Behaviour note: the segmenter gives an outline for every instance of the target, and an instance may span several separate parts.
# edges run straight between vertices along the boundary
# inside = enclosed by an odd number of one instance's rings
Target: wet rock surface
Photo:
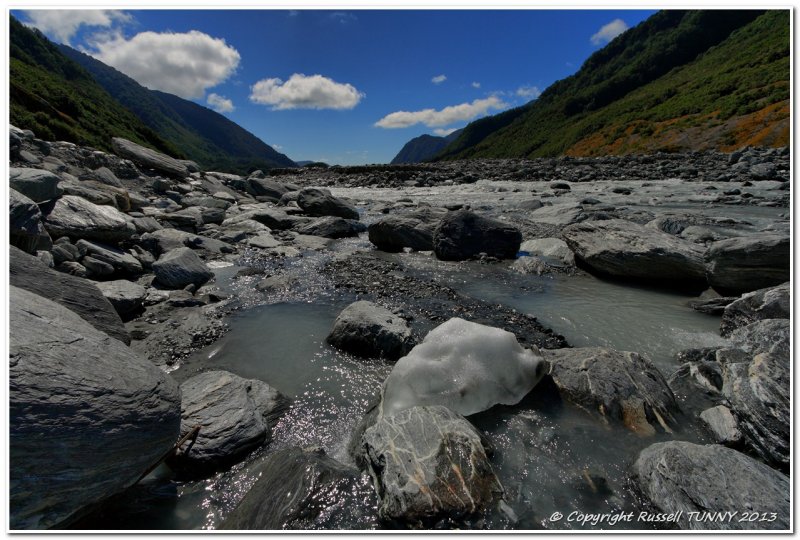
[[[383,417],[365,431],[362,439],[370,470],[375,480],[379,501],[379,515],[384,518],[411,521],[430,519],[442,515],[458,515],[479,511],[502,493],[502,488],[490,465],[478,433],[464,418],[441,406],[409,408],[393,416]]]
[[[789,234],[760,233],[748,236],[721,240],[712,244],[705,255],[709,284],[721,293],[734,293],[739,294],[780,284],[789,279]]]
[[[367,357],[383,357],[395,360],[404,355],[413,347],[414,343],[410,329],[405,320],[383,307],[368,301],[360,301],[352,304],[343,310],[338,316],[328,337],[327,341],[334,346],[357,355]]]
[[[769,319],[789,319],[790,313],[790,292],[789,281],[776,287],[758,290],[744,295],[727,305],[723,311],[720,331],[723,336],[728,336],[736,329],[750,324],[758,320]]]

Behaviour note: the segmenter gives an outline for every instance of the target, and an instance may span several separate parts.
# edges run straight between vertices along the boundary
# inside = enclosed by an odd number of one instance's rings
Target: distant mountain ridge
[[[435,159],[451,159],[598,155],[715,149],[731,150],[747,144],[779,146],[789,144],[789,10],[717,10],[697,11],[663,10],[618,37],[588,59],[577,73],[548,87],[538,99],[518,108],[472,122],[465,127],[461,135],[438,154]]]
[[[440,151],[457,138],[464,129],[460,129],[444,137],[424,134],[408,141],[389,164],[406,164],[423,162],[433,158]]]
[[[87,70],[107,92],[135,114],[148,126],[163,137],[171,141],[187,156],[208,170],[223,170],[243,173],[258,169],[297,166],[290,158],[278,152],[249,132],[223,115],[190,101],[171,94],[148,89],[126,75],[88,55],[64,45],[59,45],[61,52]]]
[[[146,125],[135,115],[120,104],[94,80],[90,73],[68,58],[39,31],[27,27],[10,16],[9,49],[9,62],[10,122],[18,127],[33,130],[42,140],[64,140],[111,152],[111,137],[122,137],[177,157],[185,157],[175,146]]]

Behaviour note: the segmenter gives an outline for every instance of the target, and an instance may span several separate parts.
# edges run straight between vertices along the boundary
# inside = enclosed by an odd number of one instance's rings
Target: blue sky
[[[14,16],[38,27],[52,39],[86,51],[127,74],[148,87],[170,92],[217,110],[294,160],[316,160],[342,164],[383,163],[390,161],[406,141],[423,133],[440,134],[462,127],[471,120],[526,103],[552,83],[577,71],[582,62],[616,35],[649,17],[654,10],[353,10],[349,11],[275,10],[64,10],[56,11],[13,11]]]

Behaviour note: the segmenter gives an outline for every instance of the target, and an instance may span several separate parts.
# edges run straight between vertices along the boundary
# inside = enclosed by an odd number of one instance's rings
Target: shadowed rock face
[[[11,244],[29,253],[35,253],[37,246],[48,250],[52,245],[50,238],[42,223],[42,215],[38,206],[29,198],[9,187],[10,205],[10,213],[9,228]]]
[[[723,366],[724,385],[723,394],[728,398],[737,421],[749,444],[761,457],[783,470],[788,471],[790,456],[790,385],[789,358],[775,353],[762,353],[755,356],[751,362],[727,364]]]
[[[22,289],[10,286],[10,324],[14,330],[10,336],[9,391],[10,458],[12,463],[10,478],[10,512],[12,529],[44,529],[66,524],[85,508],[121,491],[133,484],[145,470],[167,452],[177,440],[180,420],[180,391],[171,377],[118,341],[97,330],[74,313],[56,303]]]
[[[720,332],[724,336],[728,336],[736,329],[752,323],[758,320],[769,319],[788,319],[790,315],[790,284],[787,282],[776,287],[758,290],[744,295],[726,306],[723,313]]]
[[[600,274],[621,278],[631,278],[668,286],[689,284],[700,285],[705,283],[705,269],[702,258],[702,251],[695,245],[658,230],[624,220],[613,219],[572,224],[563,230],[564,239],[580,261]]]
[[[485,252],[489,256],[503,259],[515,258],[522,240],[522,234],[517,228],[507,223],[473,213],[467,210],[460,210],[448,214],[442,219],[435,229],[433,239],[433,249],[438,259],[445,260],[466,260]]]
[[[606,419],[620,422],[633,431],[641,434],[650,435],[658,431],[670,432],[677,427],[675,416],[679,409],[672,392],[660,372],[648,361],[636,353],[596,347],[542,351],[551,366],[550,374],[562,395],[570,401],[597,412]]]
[[[299,192],[297,199],[297,203],[306,214],[312,216],[334,216],[349,219],[359,220],[359,214],[356,208],[347,202],[332,195],[324,190],[313,188],[306,188]]]
[[[428,222],[412,216],[388,216],[372,224],[368,228],[370,242],[382,251],[393,252],[400,252],[406,247],[419,251],[428,251],[433,249],[433,233],[438,222]]]
[[[175,289],[184,287],[190,284],[201,286],[213,277],[213,273],[201,259],[189,247],[182,247],[170,251],[162,255],[152,266],[157,281],[164,286]]]
[[[327,457],[322,450],[288,448],[269,454],[257,467],[258,480],[222,525],[221,530],[294,530],[351,528],[353,523],[363,524],[364,528],[373,528],[377,525],[376,496],[368,476]]]
[[[407,353],[414,345],[410,329],[405,320],[396,315],[387,309],[371,302],[359,301],[350,305],[339,314],[327,339],[329,343],[345,351],[364,357],[383,357],[395,360]]]
[[[502,493],[502,488],[489,463],[479,433],[466,419],[444,407],[430,406],[407,409],[395,415],[381,418],[363,434],[362,441],[370,471],[375,479],[380,500],[379,513],[382,518],[415,521],[443,515],[457,516],[479,511],[491,503],[495,496]]]
[[[714,289],[724,294],[737,294],[778,285],[790,279],[790,240],[789,235],[770,233],[761,233],[748,236],[732,238],[716,242],[711,245],[705,255],[707,265],[708,281]]]
[[[718,445],[699,445],[681,441],[672,441],[652,445],[641,452],[634,466],[634,477],[642,493],[662,512],[685,512],[678,524],[680,528],[705,530],[758,529],[786,529],[790,528],[789,509],[789,479],[777,471],[737,451]],[[689,519],[688,512],[705,512],[738,511],[737,519],[701,522]],[[743,512],[775,513],[774,521],[740,521]]]

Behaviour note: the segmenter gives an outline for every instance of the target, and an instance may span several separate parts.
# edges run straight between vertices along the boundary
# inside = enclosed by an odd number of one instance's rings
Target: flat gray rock
[[[379,514],[382,518],[409,521],[417,521],[435,517],[458,516],[482,510],[504,491],[490,464],[478,432],[466,419],[441,405],[406,409],[392,416],[380,418],[363,433],[362,442],[379,499]]]
[[[790,315],[790,283],[787,282],[776,287],[762,289],[745,294],[725,307],[720,327],[720,332],[723,336],[727,336],[736,329],[752,323],[758,320],[769,319],[788,319]]]
[[[736,329],[729,336],[730,341],[738,348],[749,353],[754,356],[763,352],[771,352],[788,359],[790,354],[790,319],[764,319]]]
[[[580,205],[569,203],[563,203],[561,204],[555,204],[541,207],[528,214],[527,218],[534,222],[563,227],[583,220],[583,210]]]
[[[482,253],[492,257],[503,259],[512,259],[516,257],[522,240],[522,233],[511,224],[476,214],[467,210],[460,210],[446,214],[435,228],[433,239],[433,248],[437,258],[441,260],[464,260],[472,258]]]
[[[46,248],[53,244],[43,224],[41,211],[38,206],[30,199],[12,188],[9,188],[10,210],[9,224],[10,240],[11,244],[29,253],[35,253],[37,248]]]
[[[61,180],[59,176],[47,170],[30,168],[17,168],[11,167],[9,170],[10,187],[21,193],[35,202],[39,203],[58,198],[62,195],[63,191],[58,185]]]
[[[114,280],[116,281],[98,282],[96,285],[103,295],[112,305],[117,312],[122,317],[126,317],[135,313],[142,309],[147,292],[143,286],[126,280]]]
[[[567,266],[575,266],[575,255],[563,240],[556,238],[538,238],[524,241],[520,247],[520,251],[528,252],[531,255],[545,258]]]
[[[561,393],[566,399],[600,415],[608,421],[620,422],[632,431],[645,435],[651,435],[657,432],[672,432],[677,426],[676,415],[679,411],[674,395],[660,372],[647,360],[638,354],[599,347],[541,350],[544,357],[550,364],[550,375]]]
[[[325,190],[314,188],[307,188],[300,191],[296,201],[299,207],[303,210],[305,214],[312,216],[334,216],[348,219],[359,220],[359,214],[356,208],[349,203],[332,195]]]
[[[634,478],[643,494],[663,513],[684,512],[678,526],[683,529],[704,530],[784,530],[790,528],[790,493],[789,478],[762,463],[739,452],[720,445],[701,445],[679,441],[652,444],[640,453],[633,467]],[[737,512],[734,519],[719,521],[700,521],[690,519],[689,512]],[[746,514],[764,514],[769,520],[774,512],[774,520],[740,521]]]
[[[705,410],[700,414],[700,418],[705,424],[713,436],[715,441],[726,446],[735,446],[741,443],[743,436],[736,420],[729,408],[723,405],[719,405]]]
[[[174,289],[180,289],[192,283],[199,287],[211,279],[214,274],[202,260],[188,247],[174,249],[162,255],[152,266],[157,282],[166,287]]]
[[[276,181],[264,178],[248,178],[246,181],[246,192],[255,197],[262,197],[273,202],[278,202],[282,195],[290,191],[286,186]]]
[[[328,530],[350,529],[356,524],[368,529],[376,528],[378,521],[374,509],[377,505],[376,496],[369,477],[328,457],[321,449],[288,448],[269,454],[252,472],[258,479],[238,505],[228,516],[220,529],[225,530]]]
[[[705,255],[709,284],[721,294],[739,294],[782,284],[790,279],[790,238],[788,234],[760,233],[752,235],[721,240],[711,244]]]
[[[562,232],[565,241],[578,259],[600,274],[621,278],[631,278],[662,285],[703,284],[705,280],[705,270],[701,250],[695,245],[653,228],[648,228],[626,220],[613,219],[578,223],[568,226]]]
[[[344,351],[363,357],[380,357],[395,360],[406,354],[415,345],[410,330],[405,320],[383,307],[368,301],[358,301],[345,308],[337,317],[327,338],[328,343]]]
[[[305,235],[319,236],[327,238],[336,239],[357,236],[365,227],[358,222],[337,217],[331,216],[318,218],[308,223],[300,225],[294,228],[295,232]]]
[[[97,330],[76,314],[56,303],[12,285],[10,289],[9,438],[10,456],[10,524],[12,529],[43,529],[66,525],[84,509],[122,491],[130,486],[177,441],[180,422],[180,391],[171,377],[118,341]]]
[[[94,283],[86,279],[50,269],[38,259],[12,246],[9,252],[9,281],[12,286],[26,290],[60,304],[78,315],[99,331],[104,332],[127,345],[132,341],[118,314]]]
[[[188,176],[189,172],[188,168],[178,160],[156,151],[142,146],[123,138],[116,137],[112,139],[112,146],[116,154],[120,156],[128,159],[144,167],[154,169],[170,176],[182,179]]]
[[[75,239],[97,240],[103,242],[115,242],[130,238],[136,231],[131,218],[111,206],[100,206],[79,197],[71,195],[65,195],[59,199],[45,221],[45,226],[54,238],[65,236]]]
[[[759,353],[750,362],[732,363],[723,366],[723,375],[724,379],[723,394],[728,398],[735,417],[750,446],[768,462],[783,470],[788,471],[790,455],[790,443],[791,415],[789,357],[770,353]]]
[[[197,474],[207,473],[240,460],[253,450],[269,441],[272,427],[288,405],[288,400],[275,389],[260,380],[245,379],[227,371],[209,371],[193,377],[181,384],[182,401],[181,408],[181,435],[189,433],[197,424],[201,427],[195,443],[188,451],[171,458],[171,464],[182,471]]]

